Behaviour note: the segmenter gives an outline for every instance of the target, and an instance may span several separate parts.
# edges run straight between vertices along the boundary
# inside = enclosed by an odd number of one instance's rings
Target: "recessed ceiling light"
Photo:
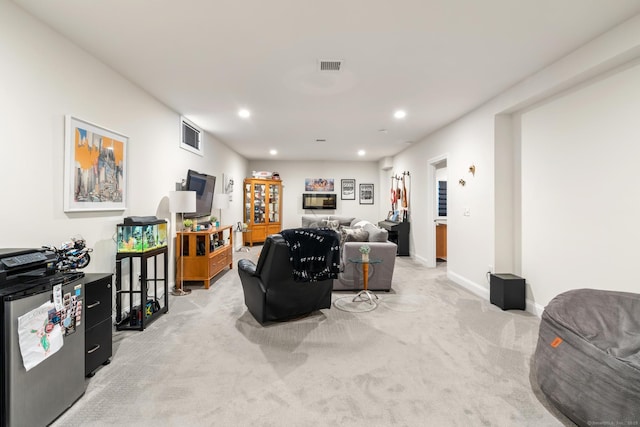
[[[394,112],[394,117],[398,119],[401,119],[406,117],[406,112],[402,110],[398,110]]]
[[[238,111],[238,115],[243,118],[247,118],[250,117],[251,114],[249,110],[245,109],[242,109]]]
[[[273,149],[272,149],[269,151],[270,155],[275,155],[279,152],[277,150]]]
[[[359,156],[364,156],[366,154],[365,150],[359,150],[358,153]]]

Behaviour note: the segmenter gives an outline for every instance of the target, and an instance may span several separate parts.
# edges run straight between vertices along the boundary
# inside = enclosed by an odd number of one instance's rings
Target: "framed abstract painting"
[[[64,211],[69,212],[126,210],[127,155],[128,137],[122,134],[72,116],[68,115],[65,118],[65,150],[64,173]]]

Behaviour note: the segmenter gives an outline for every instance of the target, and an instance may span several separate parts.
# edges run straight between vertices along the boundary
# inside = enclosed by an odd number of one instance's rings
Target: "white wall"
[[[426,237],[432,230],[425,190],[433,185],[428,177],[428,161],[445,155],[448,162],[448,276],[482,296],[489,296],[485,275],[488,265],[509,267],[529,280],[528,306],[543,307],[553,295],[566,288],[586,285],[561,279],[588,276],[582,269],[589,269],[590,284],[637,292],[629,278],[634,230],[628,211],[634,209],[635,170],[628,164],[637,152],[630,138],[637,135],[628,116],[632,110],[637,117],[638,103],[617,98],[637,96],[638,79],[635,69],[611,71],[640,57],[640,17],[636,17],[596,39],[395,156],[392,170],[382,171],[376,162],[301,162],[253,161],[249,163],[211,136],[205,135],[205,158],[199,157],[178,148],[179,115],[5,0],[0,0],[0,171],[3,207],[0,211],[0,247],[29,247],[59,243],[80,232],[96,250],[88,271],[113,271],[115,254],[114,227],[127,215],[169,216],[167,194],[190,168],[218,176],[231,175],[236,182],[232,208],[222,214],[226,224],[242,219],[242,179],[252,170],[279,171],[284,183],[284,227],[297,227],[302,213],[300,198],[305,178],[324,177],[377,183],[374,206],[340,200],[336,214],[354,215],[374,221],[383,218],[388,210],[389,175],[408,170],[411,174],[411,252],[419,261],[428,259],[432,250]],[[64,114],[72,114],[129,136],[129,198],[126,212],[63,213],[62,205]],[[561,214],[554,226],[553,246],[540,237],[554,218],[543,208],[534,216],[529,192],[540,192],[553,177],[568,179],[563,185],[550,188],[544,197],[562,200],[569,192],[577,207]],[[617,212],[599,211],[593,190],[603,192],[603,179],[616,181]],[[560,153],[565,160],[539,182],[543,159],[557,158]],[[593,172],[576,174],[580,166],[566,162],[584,158]],[[565,257],[545,258],[551,248]],[[579,253],[572,253],[576,238],[582,239]],[[467,172],[470,164],[477,166],[475,178]],[[503,179],[514,179],[514,185],[500,185]],[[578,136],[589,145],[573,144]],[[461,177],[467,181],[465,188],[456,184]],[[499,126],[510,118],[515,118],[508,127]],[[592,165],[599,151],[601,164]],[[571,93],[557,97],[561,91],[570,89]],[[504,138],[496,146],[496,134]],[[466,207],[472,215],[462,215]]]
[[[575,288],[593,288],[639,292],[637,265],[639,253],[640,230],[638,226],[640,175],[638,167],[640,156],[640,128],[637,121],[640,108],[640,65],[623,69],[535,107],[522,114],[522,274],[527,278],[534,301],[548,301],[558,293]]]
[[[626,75],[616,78],[609,84],[589,82],[592,78],[618,74],[617,68],[640,57],[640,16],[636,16],[501,94],[458,120],[428,136],[394,157],[393,166],[395,170],[411,170],[414,185],[412,195],[411,252],[417,259],[427,263],[433,253],[428,237],[433,235],[426,193],[431,184],[426,166],[430,159],[446,156],[448,160],[448,277],[472,291],[488,298],[486,275],[490,265],[523,275],[528,281],[527,301],[529,310],[539,312],[550,299],[562,290],[584,286],[584,282],[562,280],[570,276],[583,277],[587,266],[593,278],[588,283],[602,282],[605,277],[609,284],[597,286],[637,292],[638,288],[630,283],[631,256],[619,254],[630,251],[628,243],[634,236],[633,225],[625,216],[622,221],[630,237],[620,238],[621,228],[614,227],[617,237],[611,237],[609,221],[618,221],[620,206],[612,213],[605,210],[587,214],[584,202],[577,195],[580,209],[562,213],[574,219],[550,227],[555,234],[551,240],[543,238],[555,214],[543,208],[528,212],[541,192],[549,199],[558,200],[592,188],[601,189],[604,176],[611,175],[630,191],[637,180],[633,167],[615,167],[619,158],[634,159],[638,149],[630,147],[629,136],[638,134],[624,120],[631,111],[638,111],[635,102],[621,102],[619,94],[637,95],[638,82]],[[575,181],[570,187],[540,176],[545,170],[542,160],[557,159],[559,154],[569,159],[594,158],[597,151],[602,158],[598,167],[590,166],[590,173],[580,173],[580,189]],[[569,101],[557,101],[544,108],[526,113],[526,129],[520,129],[519,112],[569,89],[576,92]],[[569,144],[560,133],[570,131],[569,138],[591,132],[587,148],[582,144]],[[551,177],[568,179],[563,173],[574,171],[577,166],[566,167],[566,161],[552,173]],[[586,261],[581,265],[572,253],[577,235],[581,235],[579,257]],[[622,197],[617,190],[616,194],[628,208],[633,194]],[[553,138],[535,151],[530,147],[545,138]],[[476,177],[468,175],[468,166],[476,165]],[[519,142],[526,139],[527,154],[521,152]],[[567,228],[569,224],[581,226],[581,233]],[[554,279],[567,261],[571,263],[559,277]],[[468,183],[463,188],[456,183],[461,177]],[[465,208],[470,208],[471,216],[462,215]],[[550,253],[562,253],[565,257],[551,257]],[[606,251],[616,254],[604,260]],[[626,145],[612,142],[624,138]],[[592,202],[590,212],[600,202]],[[597,199],[590,190],[589,197]],[[547,254],[542,260],[537,257]]]
[[[362,162],[306,161],[302,162],[261,160],[249,161],[249,171],[267,171],[279,173],[283,184],[283,228],[295,228],[300,227],[301,216],[307,214],[352,216],[368,220],[375,223],[385,218],[380,216],[380,206],[386,203],[389,186],[382,188],[379,184],[379,167],[377,162]],[[333,178],[338,201],[336,210],[302,210],[302,195],[305,191],[305,178]],[[358,193],[355,200],[340,200],[340,183],[340,179],[356,179],[356,192],[360,183],[374,183],[374,205],[359,205]]]
[[[51,244],[56,245],[80,233],[95,250],[87,272],[111,272],[115,270],[115,249],[114,234],[123,217],[135,215],[155,215],[161,218],[169,218],[168,193],[190,168],[218,176],[225,172],[242,178],[246,170],[246,160],[209,135],[204,136],[205,157],[198,156],[179,148],[179,114],[171,110],[94,58],[38,22],[11,3],[1,0],[0,5],[0,105],[0,176],[3,183],[1,194],[4,201],[0,214],[0,247],[38,247]],[[63,199],[64,116],[70,114],[129,136],[128,157],[128,191],[127,210],[120,212],[63,213]],[[241,190],[239,187],[232,207],[241,215]],[[169,277],[173,277],[172,263]]]
[[[482,287],[487,266],[492,263],[492,255],[489,249],[493,247],[493,181],[493,121],[486,121],[487,115],[477,112],[436,132],[420,143],[415,144],[394,158],[394,169],[410,171],[412,179],[411,216],[411,251],[414,256],[426,264],[430,258],[435,257],[433,239],[435,235],[433,207],[427,196],[428,188],[436,188],[429,176],[428,166],[430,160],[446,155],[448,183],[447,196],[448,200],[447,225],[447,268],[451,278],[470,287]],[[475,165],[476,169],[475,177],[468,172],[470,165]],[[465,179],[466,185],[462,186],[458,184],[459,179]],[[469,208],[470,216],[464,216],[464,211]]]

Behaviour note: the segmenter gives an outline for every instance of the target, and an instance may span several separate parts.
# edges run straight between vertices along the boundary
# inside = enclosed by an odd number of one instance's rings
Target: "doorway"
[[[427,192],[428,210],[427,219],[428,223],[427,230],[427,240],[428,244],[427,259],[427,267],[436,267],[438,264],[443,265],[447,260],[447,207],[448,203],[447,196],[447,155],[442,155],[428,160],[428,175]]]
[[[436,169],[436,177],[435,181],[436,189],[436,210],[435,214],[436,240],[436,263],[447,261],[447,163],[446,159],[435,165]]]

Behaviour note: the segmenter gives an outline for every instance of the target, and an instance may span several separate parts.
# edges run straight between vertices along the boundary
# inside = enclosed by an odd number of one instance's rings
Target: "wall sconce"
[[[469,171],[474,177],[475,175],[476,168],[475,165],[472,164],[469,168]]]
[[[459,183],[461,186],[465,186],[466,185],[466,181],[464,179],[460,179],[459,182]]]

